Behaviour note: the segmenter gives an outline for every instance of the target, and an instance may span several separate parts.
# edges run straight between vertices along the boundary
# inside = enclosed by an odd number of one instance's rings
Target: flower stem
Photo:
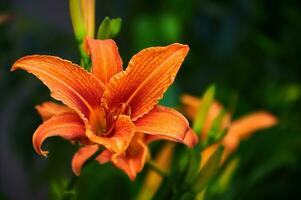
[[[151,169],[157,173],[161,176],[163,177],[167,177],[168,175],[168,173],[160,168],[154,161],[150,160],[147,162],[150,168]]]
[[[82,41],[77,41],[78,43],[78,47],[80,55],[81,61],[81,66],[88,71],[90,71],[91,61],[89,57],[85,51],[83,45],[84,45]]]
[[[75,174],[72,174],[72,176],[68,183],[62,196],[62,200],[65,200],[72,199],[72,196],[76,194],[74,192],[73,190],[77,182],[78,178]]]
[[[62,196],[62,200],[66,200],[71,199],[73,198],[71,197],[76,193],[73,191],[76,185],[79,176],[76,176],[73,172],[72,176],[69,181],[66,187]],[[82,169],[83,169],[93,161],[94,161],[97,156],[102,152],[103,148],[99,148],[90,158],[86,160],[82,167]],[[73,195],[71,195],[72,193]]]

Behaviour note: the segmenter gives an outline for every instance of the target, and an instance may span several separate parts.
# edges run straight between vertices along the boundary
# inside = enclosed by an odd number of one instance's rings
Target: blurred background
[[[236,154],[240,156],[240,164],[227,190],[215,199],[300,199],[301,159],[301,53],[301,10],[300,1],[294,0],[254,1],[240,0],[212,1],[208,0],[191,1],[186,0],[96,0],[97,28],[105,16],[121,17],[123,21],[121,32],[117,39],[120,52],[124,60],[124,67],[133,54],[146,47],[180,42],[189,44],[191,50],[173,85],[163,99],[162,103],[171,106],[179,106],[179,94],[186,93],[200,96],[211,83],[215,83],[217,87],[217,99],[227,107],[237,98],[235,118],[252,111],[263,109],[268,110],[279,118],[279,124],[275,127],[257,133],[248,140],[242,143]],[[14,61],[25,55],[34,54],[47,54],[54,55],[79,63],[79,56],[72,30],[67,0],[0,0],[0,7],[0,131],[0,199],[54,199],[56,188],[72,175],[70,161],[76,148],[60,138],[50,138],[44,145],[50,152],[48,159],[39,156],[34,152],[31,142],[33,132],[41,122],[40,118],[34,108],[35,105],[50,99],[48,89],[33,76],[21,71],[10,74],[9,70]],[[133,184],[124,173],[108,164],[101,166],[94,162],[84,170],[79,181],[79,199],[132,199],[134,191],[140,187],[144,170]]]

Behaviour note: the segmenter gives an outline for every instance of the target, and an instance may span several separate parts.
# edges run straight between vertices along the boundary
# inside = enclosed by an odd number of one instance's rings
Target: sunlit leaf
[[[215,193],[222,193],[228,189],[226,188],[228,188],[235,171],[237,169],[239,161],[239,158],[234,158],[236,159],[231,160],[224,169],[223,171],[217,180],[216,180],[211,189]]]
[[[220,165],[220,161],[222,156],[223,150],[224,149],[223,146],[219,146],[219,147],[209,159],[202,169],[201,170],[194,183],[192,187],[191,191],[196,194],[203,191],[203,190],[209,183],[214,177],[218,171]]]
[[[211,127],[208,132],[207,134],[207,138],[203,145],[204,149],[207,146],[216,142],[220,139],[221,139],[225,132],[226,131],[222,128],[222,124],[226,113],[225,109],[222,109],[212,123]]]
[[[110,33],[110,19],[109,17],[105,17],[100,26],[99,27],[97,34],[97,38],[100,39],[107,39],[109,37]]]
[[[194,131],[199,134],[202,130],[204,126],[205,121],[210,107],[213,101],[215,93],[215,85],[211,85],[206,91],[201,99],[201,103],[202,102],[198,109],[196,118],[195,119],[193,126]]]
[[[111,30],[110,34],[110,38],[114,38],[115,37],[119,34],[121,27],[122,23],[122,19],[120,18],[114,18],[116,19],[111,19],[110,26],[110,30]]]

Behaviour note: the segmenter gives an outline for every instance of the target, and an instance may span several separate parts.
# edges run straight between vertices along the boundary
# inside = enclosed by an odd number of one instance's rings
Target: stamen
[[[121,106],[121,113],[125,114],[126,115],[131,116],[131,109],[129,105],[127,104],[129,103],[122,103]]]
[[[129,105],[125,103],[121,103],[119,107],[116,108],[118,109],[114,109],[108,110],[106,112],[106,120],[107,128],[105,133],[102,133],[103,136],[110,136],[112,133],[116,125],[118,118],[121,114],[130,116],[131,114],[131,110]]]

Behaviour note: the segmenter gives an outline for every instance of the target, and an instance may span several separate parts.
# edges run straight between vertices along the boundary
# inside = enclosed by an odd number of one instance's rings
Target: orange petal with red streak
[[[187,45],[177,44],[178,43],[163,47],[154,47],[145,49],[141,51],[132,58],[126,70],[112,77],[104,94],[103,99],[107,106],[111,108],[119,107],[123,103],[130,106],[131,111],[131,116],[134,121],[150,111],[157,103],[159,99],[161,99],[164,93],[173,82],[176,75],[184,59],[188,52],[189,48]]]
[[[92,63],[92,67],[91,70],[94,75],[96,75],[106,86],[109,81],[111,77],[121,71],[122,71],[122,60],[119,54],[117,45],[114,41],[110,39],[104,40],[86,39],[86,48],[89,54],[91,54]]]
[[[76,111],[81,115],[83,114],[87,119],[91,111],[100,104],[102,95],[105,88],[105,86],[93,75],[84,70],[79,66],[61,58],[52,56],[33,55],[24,57],[16,61],[11,69],[13,71],[20,68],[26,71],[35,75],[50,89],[52,97],[63,102],[63,103]]]
[[[85,128],[83,122],[77,113],[65,113],[60,115],[54,116],[50,119],[46,121],[41,125],[38,127],[34,134],[32,139],[33,145],[34,148],[37,153],[44,156],[47,156],[48,151],[43,151],[41,148],[42,143],[48,138],[50,137],[57,136],[63,137],[64,139],[71,140],[79,140],[85,137]]]
[[[129,146],[125,152],[120,154],[115,154],[111,155],[111,160],[115,166],[119,168],[125,172],[129,177],[132,180],[134,180],[139,172],[143,169],[146,159],[148,152],[147,146],[145,145],[143,141],[142,134],[138,133],[140,134],[135,134]],[[97,159],[100,163],[104,163],[104,161],[107,161],[109,153],[102,153]]]
[[[48,101],[50,102],[45,102],[35,107],[43,120],[44,121],[48,120],[49,119],[53,116],[69,112],[75,112],[72,109],[66,106],[62,105],[52,102]]]
[[[81,147],[74,155],[72,159],[72,169],[75,175],[79,176],[81,171],[82,166],[83,166],[88,159],[99,149],[99,146],[97,145],[86,145],[88,146]]]
[[[124,115],[120,115],[116,123],[116,125],[113,133],[107,136],[104,136],[98,135],[91,130],[90,129],[86,131],[86,135],[91,141],[104,146],[111,151],[115,152],[120,153],[124,152],[129,145],[132,138],[135,132],[135,127],[133,123],[129,117]]]
[[[161,106],[155,106],[150,112],[145,115],[134,122],[136,126],[136,131],[150,134],[156,137],[148,137],[153,139],[151,140],[158,139],[166,139],[179,142],[184,143],[190,146],[195,144],[197,142],[197,137],[193,137],[193,133],[190,129],[189,124],[186,118],[182,114],[177,111],[173,109]],[[195,139],[196,141],[191,141]]]
[[[261,111],[257,112],[255,112],[247,115],[233,122],[230,127],[228,132],[224,138],[223,141],[224,146],[225,144],[225,149],[227,149],[231,151],[235,150],[239,144],[240,141],[249,137],[255,132],[261,129],[268,128],[276,124],[277,122],[277,118],[271,114],[267,112]]]

